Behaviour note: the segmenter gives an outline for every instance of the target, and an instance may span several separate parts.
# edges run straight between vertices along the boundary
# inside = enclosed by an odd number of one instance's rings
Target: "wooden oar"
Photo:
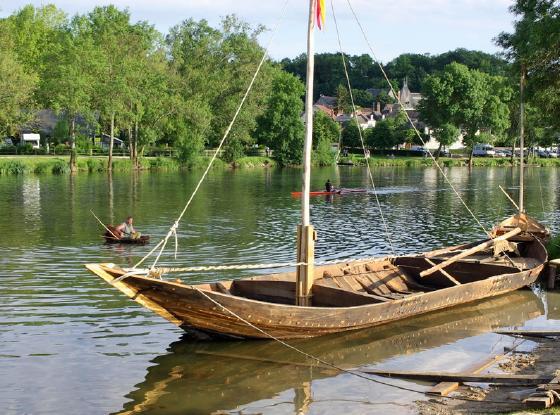
[[[480,244],[472,248],[466,250],[436,265],[428,269],[423,271],[419,274],[421,277],[425,277],[437,271],[442,269],[455,262],[461,259],[471,255],[482,250],[489,248],[493,246],[499,241],[508,239],[522,232],[522,228],[515,228],[515,229],[505,234]]]
[[[107,231],[117,240],[119,240],[122,238],[119,238],[104,224],[103,223],[95,214],[91,209],[90,212]]]

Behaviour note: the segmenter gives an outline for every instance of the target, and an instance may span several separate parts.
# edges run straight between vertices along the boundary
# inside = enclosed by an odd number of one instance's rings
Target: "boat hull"
[[[536,281],[544,265],[540,264],[529,270],[499,275],[472,282],[411,295],[391,301],[345,307],[304,307],[256,300],[214,291],[209,284],[191,285],[139,276],[133,276],[114,284],[125,294],[193,335],[267,339],[272,337],[282,339],[305,338],[372,327],[406,318],[495,296],[519,289]],[[110,283],[121,274],[112,272],[108,265],[90,264],[89,269]],[[295,291],[295,281],[286,280],[275,280],[273,291],[286,290],[286,296]],[[313,292],[328,291],[329,287],[317,285]],[[267,282],[266,277],[255,277],[249,281]],[[340,292],[332,292],[331,296],[340,296]]]

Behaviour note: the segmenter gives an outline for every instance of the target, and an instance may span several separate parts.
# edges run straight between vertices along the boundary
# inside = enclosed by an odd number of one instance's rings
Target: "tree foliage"
[[[511,98],[512,92],[505,78],[486,74],[477,70],[472,70],[465,66],[457,63],[453,63],[446,66],[441,74],[428,76],[424,84],[423,93],[423,99],[420,103],[419,108],[421,119],[434,129],[440,129],[446,124],[452,124],[459,127],[464,133],[464,143],[472,149],[477,140],[477,133],[483,131],[490,131],[494,134],[502,134],[509,126],[509,111],[508,102]]]
[[[303,109],[303,103],[301,99],[305,91],[304,85],[294,75],[281,71],[276,71],[272,83],[272,91],[267,102],[267,110],[257,120],[257,125],[256,135],[259,142],[274,150],[274,155],[281,164],[285,165],[301,163],[303,155],[304,127],[301,117]]]
[[[549,0],[516,0],[510,10],[517,17],[513,33],[501,33],[496,40],[498,44],[504,48],[505,55],[514,65],[514,75],[517,80],[522,69],[526,74],[528,83],[526,100],[535,108],[539,108],[540,112],[539,121],[528,113],[527,122],[534,122],[538,121],[539,125],[533,125],[534,128],[539,128],[548,133],[542,136],[550,136],[550,131],[558,131],[560,127],[560,5],[557,1]]]

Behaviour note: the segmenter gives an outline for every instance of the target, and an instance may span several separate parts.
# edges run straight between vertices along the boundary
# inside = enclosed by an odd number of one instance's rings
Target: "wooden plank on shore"
[[[460,382],[440,382],[427,392],[429,394],[441,396],[446,396],[450,393],[458,389]],[[488,358],[481,362],[478,362],[466,368],[464,372],[475,374],[479,373],[491,366],[504,357],[503,355],[496,355]]]
[[[497,334],[517,336],[532,337],[545,337],[560,336],[560,330],[499,330],[493,332]]]
[[[530,385],[543,383],[547,383],[554,377],[551,375],[524,375],[502,374],[476,374],[461,372],[457,373],[435,372],[396,371],[373,370],[361,371],[367,374],[390,377],[425,381],[444,382],[454,382],[465,383],[469,382],[482,383],[509,384],[514,385]]]
[[[531,396],[523,401],[529,408],[540,409],[545,409],[549,408],[553,405],[554,401],[554,397],[550,394],[545,396]]]

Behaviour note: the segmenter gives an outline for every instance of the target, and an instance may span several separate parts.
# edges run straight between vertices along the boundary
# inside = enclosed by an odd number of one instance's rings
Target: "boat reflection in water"
[[[176,413],[187,414],[228,413],[248,404],[263,400],[278,399],[278,395],[285,392],[280,401],[272,405],[290,405],[294,413],[305,413],[312,401],[312,381],[345,376],[334,390],[340,392],[349,381],[349,376],[332,369],[318,367],[312,362],[282,345],[272,341],[250,342],[238,341],[197,343],[188,341],[178,341],[170,344],[169,353],[155,358],[143,382],[137,385],[138,389],[128,394],[127,398],[131,399],[119,413],[168,414]],[[497,298],[437,312],[376,328],[318,338],[295,340],[289,343],[304,351],[343,368],[358,368],[382,362],[390,358],[411,354],[449,344],[503,327],[518,326],[543,314],[544,308],[540,300],[530,291],[518,291]],[[370,396],[364,397],[375,402],[378,398],[371,396],[379,385],[369,386]],[[459,364],[467,365],[471,362],[466,361]]]

